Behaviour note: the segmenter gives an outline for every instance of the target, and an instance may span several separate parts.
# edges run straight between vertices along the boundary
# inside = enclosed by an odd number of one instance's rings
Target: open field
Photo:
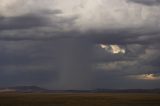
[[[160,106],[160,94],[151,94],[133,93],[124,93],[126,94],[118,93],[77,93],[71,94],[73,93],[59,94],[32,93],[34,94],[30,93],[1,93],[0,96],[0,106]]]

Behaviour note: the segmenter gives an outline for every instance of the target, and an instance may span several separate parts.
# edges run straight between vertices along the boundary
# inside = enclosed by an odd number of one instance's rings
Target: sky
[[[145,88],[149,89],[156,88],[160,88],[160,20],[160,0],[66,0],[0,0],[0,87],[10,86],[35,85],[51,89],[128,89]]]

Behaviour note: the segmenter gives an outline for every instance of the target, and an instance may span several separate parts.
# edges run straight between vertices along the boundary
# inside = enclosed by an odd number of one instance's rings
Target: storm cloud
[[[150,6],[148,5],[152,6],[153,4],[153,6],[158,5],[160,4],[160,1],[158,0],[127,0],[129,1],[141,4],[146,5]]]
[[[158,88],[160,70],[159,63],[160,56],[159,54],[160,50],[159,46],[160,34],[160,23],[159,21],[160,15],[159,11],[160,7],[158,0],[94,0],[67,0],[44,0],[46,1],[38,0],[14,0],[11,2],[8,0],[0,0],[0,46],[0,85],[3,86],[32,85],[36,85],[48,88],[57,89],[85,89],[108,88]]]

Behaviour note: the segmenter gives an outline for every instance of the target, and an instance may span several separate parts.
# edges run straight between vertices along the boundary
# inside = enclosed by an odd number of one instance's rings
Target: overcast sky
[[[83,89],[112,88],[116,89],[137,88],[160,88],[160,11],[160,0],[0,0],[0,87],[9,86],[31,85],[35,85],[52,89]]]

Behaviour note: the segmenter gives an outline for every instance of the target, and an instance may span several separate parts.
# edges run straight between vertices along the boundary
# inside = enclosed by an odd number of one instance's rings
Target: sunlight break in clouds
[[[160,80],[160,76],[156,76],[155,74],[143,74],[141,75],[136,75],[128,76],[131,78],[141,80]]]
[[[117,45],[108,45],[100,44],[100,47],[111,53],[116,54],[125,54],[126,52],[126,50]]]

